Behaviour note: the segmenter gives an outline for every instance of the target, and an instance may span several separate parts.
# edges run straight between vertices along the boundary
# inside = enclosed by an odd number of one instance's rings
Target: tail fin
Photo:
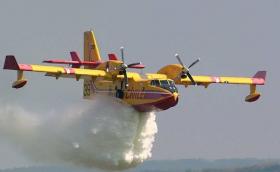
[[[99,52],[99,48],[93,31],[88,31],[84,32],[84,61],[101,61],[101,57]]]
[[[88,31],[84,32],[84,61],[90,61],[92,62],[101,61],[101,57],[99,52],[99,48],[93,31]],[[93,83],[92,79],[84,79],[83,90],[83,94],[84,98],[90,98],[94,93]],[[93,67],[87,66],[83,67],[86,68],[91,68]]]

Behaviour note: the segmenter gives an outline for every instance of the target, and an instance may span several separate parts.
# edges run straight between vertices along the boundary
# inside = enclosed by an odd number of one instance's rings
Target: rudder
[[[101,57],[99,52],[99,48],[93,31],[88,31],[84,32],[84,61],[90,61],[92,62],[101,61]],[[94,89],[93,80],[91,79],[84,79],[83,90],[83,97],[86,98],[90,98],[94,93]],[[93,67],[87,66],[86,66],[83,68],[90,69]]]
[[[88,31],[84,32],[84,61],[101,61],[101,57],[99,52],[99,48],[93,31]]]

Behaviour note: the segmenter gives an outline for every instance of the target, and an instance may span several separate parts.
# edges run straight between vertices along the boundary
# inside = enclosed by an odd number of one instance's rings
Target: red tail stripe
[[[73,51],[71,51],[70,54],[73,61],[77,61],[81,63],[81,61],[79,57],[77,52]]]
[[[118,60],[117,56],[116,55],[112,53],[113,54],[108,54],[109,60]]]

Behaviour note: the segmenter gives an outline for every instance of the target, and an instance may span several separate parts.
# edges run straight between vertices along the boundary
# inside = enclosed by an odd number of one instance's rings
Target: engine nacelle
[[[186,73],[183,73],[182,70],[182,66],[178,64],[170,64],[172,65],[167,65],[161,68],[157,73],[159,74],[163,74],[167,76],[169,78],[175,81],[176,83],[176,81],[182,79],[180,78],[185,78],[187,77]]]

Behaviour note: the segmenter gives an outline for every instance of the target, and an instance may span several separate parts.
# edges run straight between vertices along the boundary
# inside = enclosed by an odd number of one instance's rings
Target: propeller
[[[145,68],[145,66],[140,62],[132,63],[127,65],[125,62],[124,53],[124,47],[120,47],[121,55],[122,62],[120,66],[118,68],[119,72],[120,71],[119,73],[120,75],[124,75],[124,79],[125,87],[126,88],[129,86],[128,81],[127,73],[126,69],[128,68],[132,68],[139,69]]]
[[[200,58],[199,58],[192,63],[187,67],[185,66],[180,57],[179,54],[175,54],[175,56],[179,62],[182,66],[181,78],[185,78],[189,77],[189,78],[191,81],[193,85],[197,85],[197,84],[194,80],[191,74],[190,75],[190,70],[188,70],[200,61]]]
[[[120,47],[121,54],[121,58],[124,63],[124,47],[122,47],[124,46]]]
[[[109,72],[109,62],[107,60],[106,67],[106,72]]]
[[[140,62],[136,62],[138,63],[132,63],[128,65],[127,64],[128,68],[138,68],[140,67],[136,67],[142,65],[142,63]],[[143,67],[144,69],[144,66]]]

